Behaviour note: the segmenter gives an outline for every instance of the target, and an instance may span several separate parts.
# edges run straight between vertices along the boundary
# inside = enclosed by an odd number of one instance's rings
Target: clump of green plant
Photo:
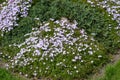
[[[40,22],[39,26],[41,27],[37,28],[32,28],[32,32],[30,33],[25,34],[24,36],[27,37],[23,43],[19,44],[14,44],[9,47],[12,48],[14,47],[12,46],[19,48],[18,52],[9,60],[8,69],[15,70],[13,71],[19,72],[24,75],[27,75],[27,77],[33,77],[33,76],[38,78],[43,77],[41,78],[48,77],[51,79],[64,79],[62,80],[78,79],[87,78],[88,75],[96,71],[98,67],[105,63],[108,59],[105,53],[105,51],[103,47],[91,36],[90,36],[86,33],[84,29],[79,29],[81,28],[77,27],[77,23],[74,19],[74,22],[71,22],[65,18],[60,19],[62,20],[56,20],[52,19],[48,21],[41,24]]]
[[[120,23],[119,16],[119,9],[118,11],[119,7],[119,1],[114,0],[110,1],[112,0],[103,1],[105,0],[97,0],[99,1],[93,0],[87,0],[87,2],[91,4],[92,7],[99,7],[103,9],[101,10],[108,12],[107,16],[108,15],[113,19],[111,20],[115,20],[117,22],[116,29],[116,31],[114,26],[114,28],[112,27],[114,29],[109,29],[107,30],[109,31],[110,30],[111,33],[110,36],[111,38],[110,38],[106,38],[106,41],[109,41],[106,45],[107,45],[107,49],[111,49],[111,52],[112,51],[111,47],[112,49],[113,47],[113,51],[116,51],[114,49],[118,49],[116,48],[119,47],[120,43],[119,45],[120,41],[119,38],[120,40],[120,36],[118,36],[120,32],[120,27],[119,29],[120,25],[119,27]],[[107,34],[109,33],[107,31],[105,35],[108,36],[106,35]],[[112,38],[113,37],[113,40],[110,41],[110,39]],[[111,28],[111,25],[109,25],[109,28]],[[119,37],[114,36],[116,35]],[[116,33],[117,31],[117,35]],[[114,45],[111,45],[112,44]]]
[[[108,17],[108,13],[99,8],[93,8],[88,4],[84,1],[78,0],[79,1],[73,0],[70,1],[66,0],[51,0],[53,1],[45,0],[35,0],[33,3],[33,7],[30,9],[28,17],[25,18],[20,20],[19,23],[20,25],[13,30],[9,32],[4,34],[3,42],[2,43],[4,42],[3,46],[4,45],[8,45],[10,43],[19,43],[24,41],[25,39],[24,35],[27,33],[31,32],[32,27],[37,25],[34,19],[35,18],[39,18],[41,22],[43,22],[51,18],[54,18],[56,20],[61,18],[62,17],[66,17],[70,20],[75,20],[79,23],[77,24],[81,27],[80,28],[86,29],[84,30],[89,34],[93,35],[98,42],[100,42],[109,52],[113,51],[118,48],[118,44],[119,37],[117,33],[116,34],[117,30],[115,29],[117,25],[116,21],[113,21],[109,15]]]

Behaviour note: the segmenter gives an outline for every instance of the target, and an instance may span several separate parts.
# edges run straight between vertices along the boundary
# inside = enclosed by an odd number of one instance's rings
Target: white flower
[[[80,71],[76,70],[76,74],[77,73]]]
[[[80,29],[80,33],[83,34],[85,34],[83,33],[85,32],[83,28],[81,31]]]
[[[40,40],[39,43],[38,42],[36,46],[39,48],[41,48],[44,44],[43,40]]]
[[[63,51],[63,55],[67,54],[65,53],[67,52]]]
[[[94,61],[91,61],[92,64]]]
[[[49,57],[54,57],[54,54],[52,53],[50,53]]]
[[[76,62],[76,59],[72,59],[72,62]]]
[[[75,56],[75,60],[78,60],[80,58],[77,56]]]
[[[55,64],[58,66],[61,64],[59,63]]]
[[[98,58],[101,58],[102,56],[103,55],[98,55]]]
[[[20,76],[22,73],[23,72],[19,72]]]
[[[37,73],[35,72],[32,74],[35,76],[37,76]]]
[[[40,55],[41,54],[39,50],[35,50],[36,54],[36,55]]]
[[[54,21],[54,19],[52,18],[49,19],[52,21]]]
[[[28,77],[28,74],[25,74],[25,77]]]
[[[45,23],[44,26],[47,26],[51,23]]]
[[[75,69],[78,67],[74,66],[74,70]]]
[[[38,18],[33,18],[36,20],[41,20]]]
[[[49,60],[52,62],[53,62],[53,59]]]
[[[82,59],[81,62],[84,62]]]

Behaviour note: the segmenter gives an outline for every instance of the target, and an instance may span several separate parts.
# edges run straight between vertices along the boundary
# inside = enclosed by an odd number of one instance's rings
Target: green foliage
[[[33,3],[33,7],[31,8],[29,12],[29,16],[26,18],[20,20],[19,22],[19,26],[17,27],[15,27],[15,29],[9,32],[4,34],[5,35],[3,39],[4,43],[3,45],[7,44],[18,43],[22,42],[25,39],[23,35],[27,33],[31,32],[31,28],[36,26],[36,24],[34,20],[35,17],[40,18],[40,20],[41,22],[49,20],[50,18],[59,19],[62,17],[66,17],[70,20],[77,20],[78,24],[81,27],[79,28],[84,28],[87,32],[89,34],[94,35],[95,38],[102,44],[106,47],[106,49],[110,51],[112,49],[114,50],[119,47],[115,45],[119,43],[117,43],[118,41],[116,40],[119,40],[115,28],[117,25],[118,24],[114,21],[110,19],[112,18],[108,16],[108,15],[103,9],[93,8],[88,4],[79,0],[80,1],[72,0],[51,0],[53,1],[47,0],[39,0],[41,1],[35,0]]]
[[[5,1],[6,0],[0,0],[0,4]]]
[[[46,32],[43,28],[42,31],[38,28],[30,33],[31,35],[26,34],[29,36],[24,43],[18,44],[20,45],[22,44],[19,51],[17,48],[15,48],[18,52],[14,52],[14,47],[12,46],[8,47],[8,48],[9,55],[13,57],[13,55],[15,59],[11,60],[12,62],[10,62],[9,66],[14,66],[14,71],[22,72],[22,74],[28,74],[28,77],[33,77],[35,72],[37,74],[36,77],[50,77],[48,78],[57,80],[60,79],[65,80],[69,80],[78,79],[87,78],[91,73],[96,72],[97,67],[102,66],[102,64],[106,63],[106,62],[108,59],[105,53],[105,51],[104,49],[98,42],[94,41],[92,37],[86,35],[88,34],[82,34],[80,33],[80,29],[78,28],[72,30],[75,30],[72,36],[73,36],[78,39],[73,45],[71,45],[64,43],[65,41],[62,42],[63,48],[62,52],[57,52],[56,51],[53,46],[52,43],[48,43],[51,44],[48,48],[47,46],[47,50],[43,50],[42,48],[35,48],[31,46],[36,45],[38,44],[33,42],[36,42],[36,40],[28,41],[27,40],[37,37],[37,42],[39,42],[39,40],[44,38],[45,39],[49,41],[50,39],[54,37],[59,38],[59,36],[55,36],[54,34],[57,34],[61,29],[62,34],[63,35],[65,36],[71,32],[71,30],[66,28],[61,28],[64,26],[60,26],[60,25],[53,22],[54,21],[50,21],[45,23],[45,24],[48,23],[50,24],[46,26],[42,25],[41,28],[46,27],[47,29],[47,27],[51,28],[51,30]],[[35,55],[35,51],[37,50],[40,51],[40,55]],[[53,52],[51,51],[55,51],[55,53],[52,54],[56,56],[50,57],[50,54]],[[75,60],[75,56],[79,56],[81,58]],[[49,50],[46,56],[42,56],[46,54],[44,52],[46,51]],[[26,52],[26,51],[24,52],[25,51],[23,50],[28,50],[28,46],[30,51]],[[19,55],[23,56],[18,58],[17,55]],[[78,43],[79,45],[80,46],[75,47]],[[55,31],[59,28],[60,29],[59,31]],[[17,53],[16,55],[10,53]],[[66,33],[62,32],[63,29],[65,32]],[[88,37],[85,39],[85,35]],[[81,51],[78,50],[78,47],[80,47],[79,48]],[[17,63],[14,63],[14,60],[16,62],[17,60]],[[59,50],[59,45],[57,49]],[[64,50],[66,52],[63,54]],[[32,59],[30,61],[28,58]],[[27,60],[27,58],[28,60],[26,63],[25,61]],[[89,51],[91,52],[93,53],[89,53]],[[74,59],[75,61],[71,61]],[[23,51],[23,52],[22,54],[21,51]],[[86,44],[87,46],[87,47],[85,46]],[[11,51],[9,51],[9,50],[13,50]],[[47,38],[45,37],[48,36]],[[31,44],[26,44],[29,43]],[[4,54],[6,54],[5,52]],[[81,46],[82,45],[84,46]],[[10,68],[11,70],[11,67]]]

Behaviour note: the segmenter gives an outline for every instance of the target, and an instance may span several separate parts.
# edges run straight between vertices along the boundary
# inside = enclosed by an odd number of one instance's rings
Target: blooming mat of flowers
[[[113,16],[113,18],[112,19],[117,21],[119,25],[117,26],[120,27],[120,1],[118,0],[101,0],[103,1],[99,0],[97,0],[91,1],[93,0],[88,0],[86,1],[92,5],[90,6],[96,7],[94,6],[99,6],[105,9],[106,9],[106,10],[109,14]]]
[[[3,4],[0,4],[1,9],[0,10],[0,30],[5,31],[11,31],[9,30],[13,29],[14,26],[18,26],[17,21],[18,20],[19,20],[18,16],[22,17],[26,17],[28,14],[29,7],[31,7],[31,4],[32,0],[6,0],[8,1],[1,3]]]
[[[10,60],[10,64],[7,65],[9,69],[13,67],[15,71],[18,71],[26,76],[30,76],[41,77],[48,76],[58,78],[65,78],[66,76],[70,78],[82,77],[85,76],[84,71],[88,72],[88,74],[91,70],[90,69],[95,67],[96,65],[100,65],[101,59],[104,63],[105,59],[105,55],[100,46],[94,39],[93,37],[88,36],[86,32],[82,29],[80,30],[77,26],[77,22],[75,21],[70,23],[66,18],[63,18],[60,20],[53,21],[53,19],[47,22],[44,22],[42,25],[41,23],[39,28],[33,28],[33,30],[32,32],[25,35],[27,37],[24,43],[18,44],[10,45],[10,47],[14,46],[19,48],[20,49],[18,53]]]
[[[99,7],[104,9],[108,12],[109,16],[112,16],[112,20],[114,20],[119,24],[114,28],[118,31],[115,32],[120,36],[120,0],[87,0],[87,2],[91,4],[92,7]],[[120,43],[120,39],[117,40],[118,44],[117,42],[118,46],[119,44],[118,43]],[[110,25],[109,24],[109,26],[110,26]],[[115,39],[114,38],[114,40],[115,40]]]

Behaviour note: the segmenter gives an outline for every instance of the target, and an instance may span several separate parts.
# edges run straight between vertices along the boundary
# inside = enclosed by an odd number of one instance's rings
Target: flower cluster
[[[74,74],[75,73],[79,73],[80,71],[80,66],[83,66],[80,64],[93,64],[98,60],[102,59],[103,53],[99,53],[100,49],[93,37],[88,36],[86,32],[82,28],[81,30],[77,27],[77,23],[75,20],[72,22],[71,22],[65,18],[60,19],[62,20],[58,20],[54,21],[54,19],[51,19],[47,22],[43,22],[43,24],[40,24],[40,28],[33,28],[31,33],[26,34],[25,37],[27,37],[25,41],[26,42],[24,42],[20,44],[14,44],[10,46],[13,46],[18,47],[20,50],[13,58],[11,61],[11,64],[9,64],[8,68],[16,68],[16,66],[19,66],[19,68],[27,67],[27,69],[29,69],[34,72],[33,73],[32,75],[35,76],[46,74],[48,74],[49,76],[48,72],[55,69],[52,68],[56,67],[57,70],[62,72],[62,70],[59,70],[59,67],[63,67],[63,68],[68,70],[66,71],[65,69],[65,74],[70,75]],[[26,72],[22,72],[27,75],[30,73]],[[74,68],[71,70],[67,68],[69,68]],[[95,58],[95,62],[94,60]],[[56,76],[55,74],[54,76]],[[31,76],[31,73],[30,74]],[[41,74],[42,73],[44,74]]]
[[[113,16],[113,18],[112,19],[117,21],[119,25],[118,24],[118,28],[120,28],[120,9],[119,11],[120,5],[120,1],[118,0],[102,0],[104,1],[98,0],[93,1],[91,0],[87,0],[88,4],[89,2],[94,8],[96,5],[101,7],[105,9],[109,14]]]
[[[1,5],[0,14],[0,30],[5,31],[11,31],[9,30],[13,29],[14,26],[18,26],[17,22],[15,21],[19,20],[19,17],[18,16],[22,17],[26,17],[28,14],[29,7],[31,7],[31,4],[32,0],[7,0],[7,1],[2,3]]]

